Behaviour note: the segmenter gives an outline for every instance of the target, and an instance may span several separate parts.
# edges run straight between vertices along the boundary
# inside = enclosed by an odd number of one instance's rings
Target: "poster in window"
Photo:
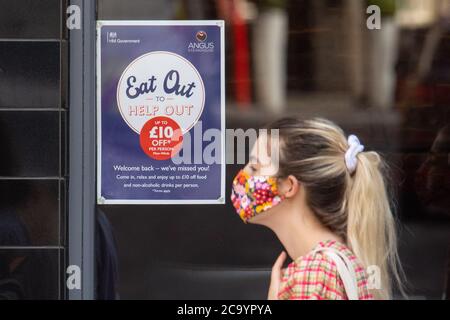
[[[97,203],[103,204],[224,204],[225,153],[225,118],[224,73],[224,21],[97,21]]]

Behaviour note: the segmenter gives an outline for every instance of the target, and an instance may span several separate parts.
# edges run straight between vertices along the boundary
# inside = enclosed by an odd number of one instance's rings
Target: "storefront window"
[[[0,175],[0,299],[66,299],[70,290],[66,285],[69,246],[68,235],[76,229],[69,222],[69,159],[74,146],[69,144],[69,122],[76,118],[95,121],[94,110],[90,119],[78,109],[69,107],[69,93],[74,86],[69,77],[75,68],[86,70],[83,60],[69,53],[75,37],[69,38],[70,32],[85,32],[95,37],[95,20],[135,21],[172,20],[225,20],[225,59],[226,127],[230,129],[258,128],[280,117],[325,118],[335,122],[348,134],[356,134],[368,150],[376,150],[388,161],[399,229],[399,254],[406,276],[408,297],[418,299],[440,299],[449,296],[450,222],[450,156],[449,98],[450,90],[450,48],[448,44],[450,11],[450,1],[392,0],[351,1],[345,0],[96,0],[96,11],[90,25],[84,22],[81,27],[91,26],[92,30],[69,31],[66,27],[68,1],[0,0],[0,144],[2,148]],[[225,205],[109,205],[89,203],[95,210],[93,247],[96,270],[89,277],[95,280],[93,297],[99,299],[266,299],[270,281],[270,270],[282,247],[275,235],[267,229],[242,224],[229,198],[233,179],[241,168],[242,164],[226,164]],[[95,100],[95,85],[93,81],[90,100],[82,100],[83,106]],[[404,299],[399,290],[394,289],[394,299]],[[85,75],[95,79],[95,67]],[[93,56],[96,47],[90,43]]]
[[[393,169],[392,178],[398,195],[397,206],[401,229],[399,244],[401,257],[412,289],[409,295],[419,298],[440,298],[444,291],[450,227],[444,186],[448,171],[447,127],[448,123],[447,79],[445,69],[447,65],[446,24],[448,10],[439,10],[437,2],[405,1],[396,5],[395,1],[240,1],[220,1],[213,1],[109,1],[98,1],[98,19],[134,20],[171,19],[224,19],[226,23],[226,56],[227,128],[257,128],[277,117],[290,116],[327,118],[342,126],[346,132],[356,133],[368,148],[377,150],[387,158]],[[265,230],[242,226],[238,220],[231,219],[232,205],[228,202],[223,206],[102,206],[117,236],[120,275],[119,290],[121,298],[265,298],[270,267],[280,247],[276,238]],[[369,30],[366,10],[369,5],[378,5],[382,11],[381,29]],[[239,169],[239,165],[227,165],[227,194],[233,177]],[[430,255],[425,264],[423,254]]]

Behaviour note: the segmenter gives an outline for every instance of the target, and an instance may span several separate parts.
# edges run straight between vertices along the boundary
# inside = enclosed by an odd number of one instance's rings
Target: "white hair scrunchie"
[[[350,135],[347,140],[349,145],[349,147],[345,154],[345,161],[347,168],[351,174],[355,172],[357,164],[357,160],[356,156],[360,153],[364,151],[364,147],[360,142],[356,135]]]

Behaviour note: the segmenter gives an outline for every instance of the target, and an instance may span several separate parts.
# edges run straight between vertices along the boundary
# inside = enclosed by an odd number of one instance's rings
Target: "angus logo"
[[[207,41],[208,36],[206,32],[202,30],[196,32],[196,40],[198,41],[193,41],[188,44],[188,52],[208,52],[210,53],[214,51],[214,41]]]
[[[207,37],[207,33],[204,31],[198,31],[196,34],[196,38],[197,40],[202,42],[206,41]]]

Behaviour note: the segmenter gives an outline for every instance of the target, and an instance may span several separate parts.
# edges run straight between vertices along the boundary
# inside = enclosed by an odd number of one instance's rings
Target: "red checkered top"
[[[288,265],[282,276],[282,281],[278,296],[280,300],[346,300],[347,298],[342,280],[340,278],[335,264],[332,259],[322,252],[313,253],[308,254],[300,257]],[[333,247],[348,256],[354,267],[357,278],[359,300],[373,300],[373,295],[369,292],[366,271],[351,250],[341,243],[331,240],[328,241],[319,243],[317,247]]]

